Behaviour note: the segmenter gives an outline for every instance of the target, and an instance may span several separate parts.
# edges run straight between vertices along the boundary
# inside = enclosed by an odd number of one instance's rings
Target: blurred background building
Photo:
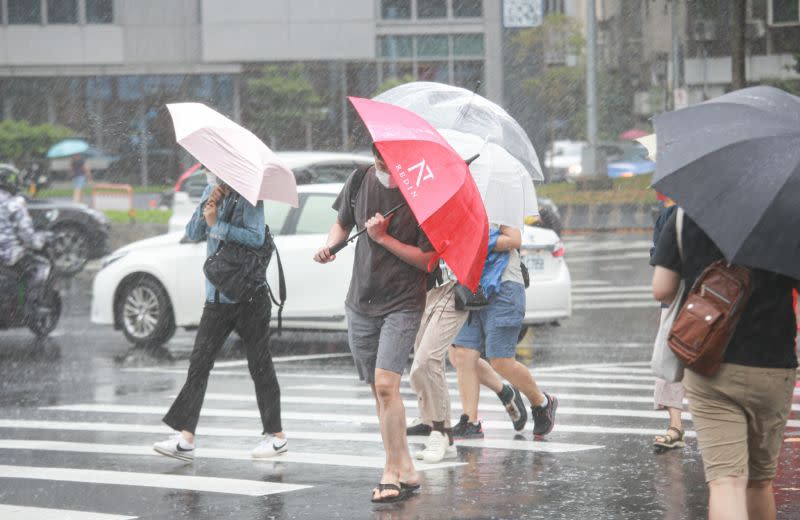
[[[551,103],[532,94],[543,74],[555,71],[552,81],[570,83],[579,101],[583,49],[568,47],[566,38],[553,38],[563,23],[540,38],[527,37],[559,17],[580,28],[585,24],[585,1],[577,0],[0,0],[0,118],[64,124],[118,160],[118,170],[154,183],[173,180],[189,160],[178,151],[164,104],[175,101],[202,101],[250,127],[276,149],[351,149],[365,146],[345,96],[371,96],[398,83],[417,79],[455,84],[480,93],[506,106],[525,125],[538,147],[557,137],[581,139],[578,115],[543,115]],[[679,104],[696,102],[724,92],[730,86],[730,2],[726,0],[597,0],[601,65],[607,87],[599,101],[610,107],[605,126],[609,134],[626,125],[644,124],[651,115],[673,106],[677,95]],[[747,0],[747,79],[753,82],[799,80],[797,60],[800,50],[800,0]],[[672,27],[679,43],[677,59],[673,59]],[[672,86],[672,63],[677,63],[679,84]],[[677,24],[672,25],[672,7],[677,8]]]

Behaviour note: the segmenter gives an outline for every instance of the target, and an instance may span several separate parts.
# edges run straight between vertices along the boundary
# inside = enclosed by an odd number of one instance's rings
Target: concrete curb
[[[653,204],[647,203],[627,203],[623,204],[572,204],[560,206],[559,210],[561,214],[563,229],[569,231],[610,231],[622,229],[652,229],[654,223],[652,213]]]

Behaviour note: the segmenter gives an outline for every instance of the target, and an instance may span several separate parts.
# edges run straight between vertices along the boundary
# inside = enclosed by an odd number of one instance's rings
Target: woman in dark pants
[[[161,454],[186,461],[193,461],[195,431],[206,391],[209,374],[217,354],[232,331],[236,330],[242,339],[246,350],[250,373],[255,385],[257,402],[262,422],[264,438],[251,453],[254,458],[272,457],[288,450],[287,440],[281,426],[280,391],[268,344],[271,307],[266,291],[248,301],[236,302],[222,294],[206,279],[206,301],[196,337],[185,384],[163,421],[178,432],[166,440],[154,444],[154,450]],[[190,240],[207,240],[207,256],[215,253],[221,241],[230,241],[256,248],[261,246],[266,238],[263,205],[260,201],[254,207],[227,186],[210,184],[206,189],[199,205],[185,229]]]

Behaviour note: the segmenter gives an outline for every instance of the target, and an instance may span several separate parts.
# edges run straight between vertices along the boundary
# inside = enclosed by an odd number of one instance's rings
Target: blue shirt
[[[499,228],[491,227],[489,235],[488,252],[480,283],[484,290],[485,295],[489,297],[497,290],[501,283],[503,274],[510,261],[510,255],[508,251],[498,252],[493,250],[501,234]]]
[[[213,255],[217,250],[221,241],[230,241],[255,248],[263,245],[265,238],[265,222],[263,206],[263,202],[259,201],[254,207],[247,200],[240,196],[231,216],[227,216],[226,211],[230,204],[234,203],[235,191],[224,198],[218,208],[218,219],[214,226],[209,228],[203,215],[203,207],[215,186],[209,184],[204,192],[200,203],[186,226],[186,234],[189,239],[195,241],[207,240],[207,257]],[[206,278],[205,285],[207,302],[214,302],[216,289]],[[219,293],[219,302],[225,304],[237,303]],[[226,222],[220,221],[225,214]]]

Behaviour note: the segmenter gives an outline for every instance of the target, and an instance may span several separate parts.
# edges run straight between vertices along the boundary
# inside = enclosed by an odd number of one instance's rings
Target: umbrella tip
[[[468,166],[474,161],[478,158],[479,158],[481,154],[479,152],[471,157],[465,160],[465,161]]]

